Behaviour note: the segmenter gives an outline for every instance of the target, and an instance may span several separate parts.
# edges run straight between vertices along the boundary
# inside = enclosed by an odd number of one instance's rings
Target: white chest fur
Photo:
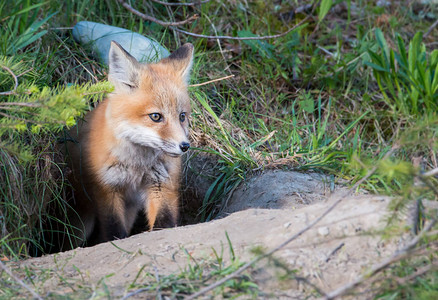
[[[152,148],[134,144],[128,141],[122,141],[115,147],[111,151],[116,160],[105,166],[100,170],[100,178],[103,183],[114,187],[114,188],[123,190],[132,189],[136,190],[144,186],[165,181],[169,176],[166,166],[161,157],[163,153]]]

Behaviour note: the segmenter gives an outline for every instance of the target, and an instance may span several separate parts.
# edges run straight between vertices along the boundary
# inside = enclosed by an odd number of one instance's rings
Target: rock
[[[318,234],[322,236],[326,236],[329,235],[330,231],[328,227],[324,226],[325,227],[319,227],[318,230]]]
[[[325,200],[332,194],[344,190],[339,186],[334,184],[334,191],[331,191],[332,187],[330,177],[322,174],[314,173],[302,173],[289,171],[269,170],[250,179],[236,189],[222,213],[222,217],[234,212],[250,208],[287,209],[297,209],[313,203]]]
[[[113,40],[119,43],[120,45],[140,62],[155,62],[170,55],[169,51],[162,47],[159,43],[132,31],[126,29],[88,21],[81,21],[76,24],[73,29],[73,36],[76,41],[83,44],[93,43],[93,49],[103,63],[108,64],[108,55],[110,47],[110,42]]]

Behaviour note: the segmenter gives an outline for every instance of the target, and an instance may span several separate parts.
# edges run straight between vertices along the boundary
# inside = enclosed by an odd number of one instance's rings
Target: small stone
[[[319,227],[318,230],[318,234],[322,236],[326,236],[329,235],[330,231],[328,227]]]

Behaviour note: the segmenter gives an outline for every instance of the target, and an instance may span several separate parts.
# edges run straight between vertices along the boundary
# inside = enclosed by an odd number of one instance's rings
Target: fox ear
[[[109,53],[109,81],[114,84],[116,93],[118,91],[130,92],[135,89],[139,87],[139,75],[140,63],[124,49],[121,45],[114,41],[111,41],[111,45]]]
[[[181,76],[186,83],[188,83],[190,78],[190,73],[193,62],[193,57],[194,47],[191,43],[187,43],[182,46],[176,50],[168,57],[162,60],[163,63],[171,64],[176,72]]]

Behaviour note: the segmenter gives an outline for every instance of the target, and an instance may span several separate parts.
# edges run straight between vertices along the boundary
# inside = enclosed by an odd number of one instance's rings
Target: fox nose
[[[184,142],[180,144],[180,148],[182,152],[185,152],[190,148],[190,144],[186,142]]]

